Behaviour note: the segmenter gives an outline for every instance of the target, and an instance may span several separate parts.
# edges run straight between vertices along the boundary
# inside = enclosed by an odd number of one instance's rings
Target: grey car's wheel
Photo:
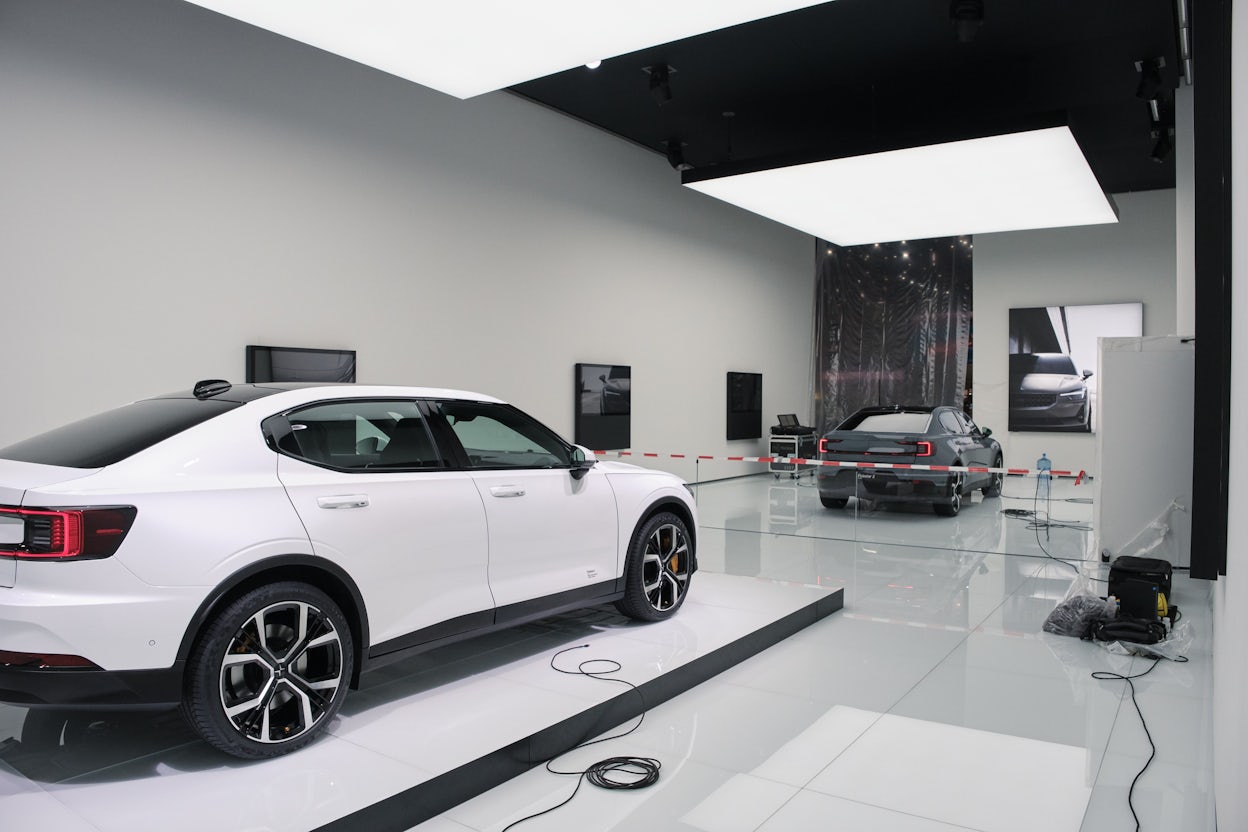
[[[993,498],[1001,496],[1003,481],[1003,474],[999,473],[994,473],[990,475],[990,482],[982,490],[984,498]],[[1003,459],[999,454],[994,461],[992,468],[999,469],[1003,467]]]
[[[296,582],[280,582],[251,590],[227,605],[201,634],[190,656],[183,708],[186,718],[205,740],[222,751],[241,758],[268,758],[290,752],[311,742],[337,713],[347,693],[353,659],[351,632],[344,614],[329,596],[313,586]]]
[[[963,473],[959,472],[952,475],[951,494],[947,502],[934,503],[933,508],[936,514],[950,517],[958,515],[962,506],[963,496],[963,489],[965,478]],[[962,462],[957,462],[956,466],[961,466]]]
[[[848,502],[848,498],[837,498],[827,497],[820,495],[820,502],[825,508],[832,509],[840,509],[845,507]]]
[[[683,520],[672,512],[660,512],[641,523],[635,531],[630,545],[625,572],[625,596],[615,604],[620,613],[639,620],[654,621],[666,619],[675,613],[683,603],[691,581],[695,554],[690,536]]]

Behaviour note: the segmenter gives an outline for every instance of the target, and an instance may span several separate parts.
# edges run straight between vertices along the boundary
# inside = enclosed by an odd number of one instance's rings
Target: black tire
[[[625,570],[625,596],[614,604],[622,614],[641,621],[659,621],[671,617],[682,606],[690,585],[695,555],[693,544],[684,521],[672,512],[660,512],[640,523],[631,539]]]
[[[309,584],[287,581],[253,588],[224,607],[201,632],[190,655],[182,706],[185,717],[206,742],[231,755],[246,759],[272,758],[293,751],[313,741],[338,712],[346,695],[354,661],[351,628],[338,606],[327,594]]]
[[[949,517],[957,516],[962,506],[963,498],[963,487],[965,479],[964,474],[956,473],[951,495],[947,502],[933,503],[933,509],[937,515]],[[962,463],[958,461],[955,466],[961,467]]]
[[[999,473],[994,473],[990,475],[990,483],[982,489],[982,493],[985,498],[995,498],[1001,496],[1003,481],[1003,474]],[[1004,468],[1002,455],[998,455],[993,463],[992,468]]]
[[[820,499],[821,504],[826,508],[831,509],[842,509],[848,504],[848,498],[837,498],[822,496],[821,494]]]

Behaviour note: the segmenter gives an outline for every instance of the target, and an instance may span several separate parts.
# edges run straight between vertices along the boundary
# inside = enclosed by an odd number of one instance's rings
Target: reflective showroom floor
[[[708,589],[724,574],[766,578],[784,584],[844,587],[844,609],[651,711],[629,736],[566,754],[557,765],[569,771],[611,756],[638,755],[661,760],[661,780],[646,791],[604,791],[586,784],[566,807],[516,827],[520,830],[670,830],[796,832],[842,828],[907,832],[1129,830],[1135,828],[1126,798],[1130,782],[1149,756],[1149,745],[1123,681],[1092,679],[1093,670],[1140,674],[1151,661],[1113,655],[1098,645],[1041,633],[1041,623],[1065,593],[1075,572],[1044,554],[1078,561],[1087,574],[1104,576],[1092,543],[1090,489],[1058,481],[1048,504],[1035,505],[1034,480],[1010,479],[1001,498],[976,498],[955,518],[938,517],[927,507],[823,509],[808,475],[795,480],[758,476],[699,485],[701,578]],[[0,828],[6,832],[132,829],[310,830],[413,784],[412,756],[428,741],[413,714],[413,696],[428,696],[455,712],[479,712],[461,674],[423,659],[371,673],[366,688],[348,699],[339,728],[306,750],[272,762],[242,763],[224,758],[195,738],[175,714],[130,716],[97,721],[38,720],[22,709],[0,706]],[[1135,684],[1158,754],[1134,790],[1144,830],[1213,831],[1208,587],[1177,576],[1174,596],[1194,636],[1186,664],[1163,662]],[[498,832],[517,819],[555,805],[572,793],[577,778],[556,776],[539,767],[416,827],[423,832]],[[557,620],[486,638],[495,652],[545,659],[569,637]],[[546,688],[552,702],[586,680],[515,677],[500,684]],[[1047,531],[1002,511],[1038,509],[1052,517]],[[447,736],[476,729],[472,716],[438,725]],[[637,665],[622,655],[622,679]]]
[[[570,771],[609,756],[638,755],[662,761],[661,781],[646,791],[605,791],[585,785],[570,804],[517,830],[701,830],[705,832],[810,832],[844,828],[877,832],[1038,832],[1134,830],[1127,799],[1130,782],[1149,757],[1149,746],[1123,681],[1097,681],[1091,672],[1142,673],[1152,661],[1115,655],[1092,643],[1041,633],[1043,620],[1064,595],[1075,572],[1044,555],[1090,559],[1084,571],[1104,575],[1092,555],[1090,488],[1056,481],[1047,509],[1053,525],[1046,535],[1001,509],[1035,509],[1035,480],[1008,479],[1001,499],[976,499],[955,518],[936,517],[930,508],[900,506],[865,512],[823,509],[808,475],[795,480],[753,476],[699,487],[701,569],[845,588],[845,609],[647,714],[641,727],[627,738],[569,753],[557,765]],[[1134,791],[1143,830],[1213,831],[1208,586],[1176,576],[1175,599],[1195,636],[1187,664],[1163,663],[1134,685],[1158,754]],[[576,783],[537,768],[416,828],[423,832],[491,831],[564,800]]]

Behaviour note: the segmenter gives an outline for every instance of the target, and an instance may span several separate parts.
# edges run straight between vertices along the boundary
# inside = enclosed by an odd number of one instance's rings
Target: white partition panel
[[[1177,566],[1190,565],[1190,501],[1193,467],[1201,463],[1192,459],[1194,342],[1174,336],[1100,339],[1098,375],[1100,379],[1094,521],[1099,550],[1115,556],[1137,554],[1165,559]]]

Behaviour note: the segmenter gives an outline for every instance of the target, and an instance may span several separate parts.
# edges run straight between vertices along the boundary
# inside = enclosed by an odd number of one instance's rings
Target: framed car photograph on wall
[[[1143,303],[1129,303],[1011,309],[1009,313],[1009,431],[1040,431],[1093,432],[1095,427],[1097,383],[1098,339],[1102,337],[1139,337],[1142,333]]]

